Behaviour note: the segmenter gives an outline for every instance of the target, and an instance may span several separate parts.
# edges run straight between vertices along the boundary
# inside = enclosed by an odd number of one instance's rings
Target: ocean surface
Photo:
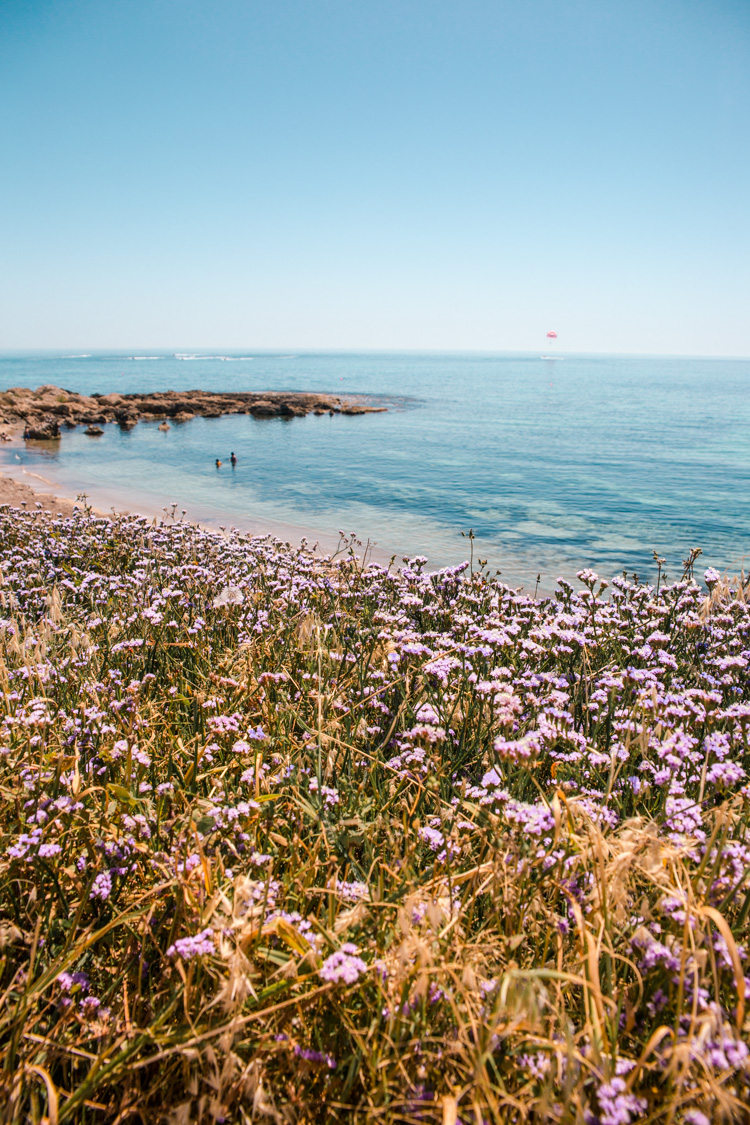
[[[436,568],[468,558],[470,549],[510,581],[550,590],[556,579],[588,565],[607,578],[622,570],[654,577],[653,550],[665,557],[668,576],[677,577],[689,548],[702,547],[705,563],[733,573],[746,566],[750,539],[750,359],[561,355],[553,359],[527,354],[308,354],[218,353],[0,355],[0,389],[51,384],[82,393],[202,389],[221,390],[292,390],[367,395],[389,407],[387,413],[283,420],[237,416],[195,420],[161,433],[155,423],[141,423],[129,433],[112,424],[98,440],[78,429],[64,432],[60,443],[0,444],[0,469],[39,487],[41,478],[63,496],[87,495],[93,506],[157,513],[173,503],[191,519],[256,531],[269,530],[293,541],[305,533],[330,551],[340,529],[375,544],[376,558],[424,554]],[[232,450],[239,460],[234,470],[227,461]]]

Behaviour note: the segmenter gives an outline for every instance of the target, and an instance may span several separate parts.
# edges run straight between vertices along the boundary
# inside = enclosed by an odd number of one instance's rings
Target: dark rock
[[[250,413],[256,417],[268,417],[279,416],[281,412],[280,406],[270,401],[259,401],[251,404],[250,409]]]
[[[100,426],[96,425],[89,425],[84,432],[89,436],[95,436],[97,437],[102,435],[104,431]]]
[[[27,425],[23,435],[25,439],[36,440],[55,440],[60,438],[59,424],[56,419],[48,420],[41,419]]]

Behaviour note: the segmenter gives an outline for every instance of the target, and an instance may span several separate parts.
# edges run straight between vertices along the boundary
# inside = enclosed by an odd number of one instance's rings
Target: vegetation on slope
[[[85,510],[68,519],[5,508],[0,520],[0,1121],[48,1122],[548,1122],[623,1125],[639,1121],[693,1124],[746,1120],[750,1086],[748,1051],[748,762],[750,618],[741,589],[729,592],[709,570],[709,600],[690,576],[658,589],[617,579],[609,590],[589,571],[541,604],[466,566],[427,574],[417,558],[395,573],[361,562],[350,549],[331,560],[269,540],[213,533],[167,519],[159,527],[137,518],[100,519]]]

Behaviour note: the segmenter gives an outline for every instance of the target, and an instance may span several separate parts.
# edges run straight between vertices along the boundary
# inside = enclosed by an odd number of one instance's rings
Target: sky
[[[560,351],[750,356],[750,3],[746,0],[3,0],[0,12],[0,349],[233,348],[535,351],[555,328]]]

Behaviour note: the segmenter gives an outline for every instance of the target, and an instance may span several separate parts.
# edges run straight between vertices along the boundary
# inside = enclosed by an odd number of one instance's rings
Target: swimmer
[[[234,453],[235,452],[231,452],[230,459],[232,466],[235,466],[237,462],[237,459]]]
[[[217,468],[218,468],[222,465],[222,461],[221,460],[217,458],[215,463]]]

